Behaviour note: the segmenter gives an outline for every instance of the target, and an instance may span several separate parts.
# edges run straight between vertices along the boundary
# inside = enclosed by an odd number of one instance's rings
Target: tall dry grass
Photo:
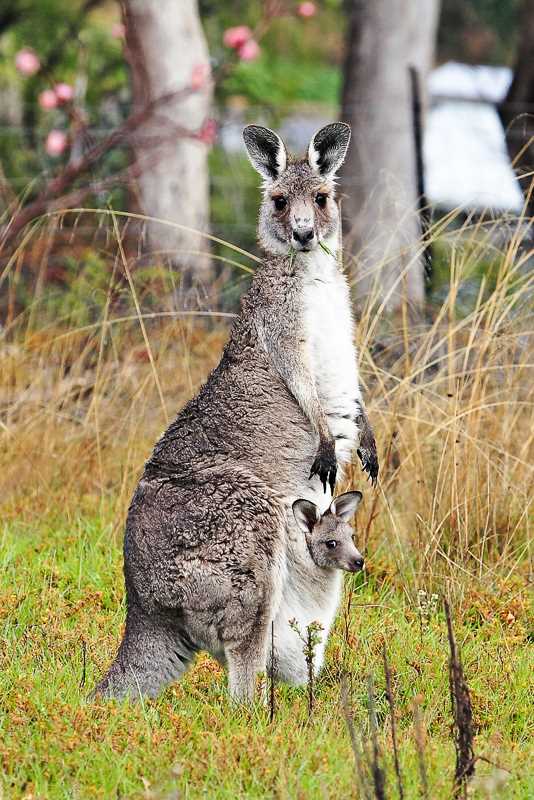
[[[516,571],[529,575],[533,491],[533,394],[534,344],[532,320],[534,285],[531,256],[524,246],[525,222],[519,224],[502,243],[501,224],[466,223],[461,231],[449,232],[444,220],[433,235],[450,250],[450,281],[443,304],[424,318],[415,319],[406,305],[393,319],[376,293],[361,311],[357,333],[365,395],[378,442],[382,470],[377,488],[364,487],[365,502],[358,524],[359,543],[366,549],[371,566],[401,581],[408,592],[448,581],[451,592],[462,593],[466,585],[489,581],[497,585]],[[62,235],[59,215],[30,229],[0,274],[0,292],[5,292],[6,325],[0,332],[0,497],[3,519],[23,519],[28,525],[46,515],[106,514],[112,519],[118,538],[134,484],[158,434],[217,364],[233,315],[179,310],[175,274],[160,267],[144,268],[135,249],[127,246],[128,217],[98,212],[101,238],[93,245],[104,268],[104,280],[68,306],[46,292],[48,261],[56,236]],[[483,278],[471,308],[460,313],[458,301],[466,278],[490,249],[500,263],[491,281]],[[228,251],[225,276],[235,282],[256,264],[241,251]],[[32,296],[21,310],[13,300],[27,269],[33,270]],[[67,229],[74,244],[77,229],[91,212],[79,212]],[[349,482],[363,488],[363,478],[356,463]]]

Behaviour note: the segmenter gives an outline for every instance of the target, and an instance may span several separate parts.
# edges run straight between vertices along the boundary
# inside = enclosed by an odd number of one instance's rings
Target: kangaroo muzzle
[[[310,246],[314,244],[315,234],[315,230],[311,227],[309,228],[303,228],[293,229],[292,237],[295,242],[303,249],[310,249]]]

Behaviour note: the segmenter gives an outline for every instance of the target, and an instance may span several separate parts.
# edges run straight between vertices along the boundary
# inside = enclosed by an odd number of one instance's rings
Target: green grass
[[[423,624],[409,592],[393,569],[382,566],[369,554],[370,571],[367,577],[347,577],[344,602],[328,650],[326,665],[318,684],[314,718],[308,721],[306,691],[278,686],[275,723],[260,704],[250,710],[233,707],[226,694],[226,675],[211,658],[202,654],[184,680],[167,689],[157,700],[134,704],[87,703],[85,697],[114,656],[124,616],[121,544],[111,513],[105,509],[74,518],[60,512],[40,518],[26,506],[18,521],[5,523],[0,535],[0,618],[2,625],[0,668],[1,727],[0,731],[1,797],[6,798],[116,798],[159,797],[261,798],[356,797],[353,756],[339,699],[341,674],[349,673],[356,725],[367,735],[366,675],[374,674],[380,740],[388,775],[387,798],[397,797],[391,760],[390,730],[380,650],[386,641],[393,677],[406,798],[420,797],[418,764],[414,744],[413,700],[419,701],[425,734],[425,756],[432,800],[449,797],[454,765],[447,666],[448,647],[443,613],[437,606]],[[477,788],[474,797],[528,798],[534,796],[534,781],[528,770],[532,759],[532,702],[528,694],[532,667],[525,585],[518,577],[505,580],[487,578],[467,584],[454,609],[454,623],[471,692],[476,728],[475,752],[511,771],[502,790]],[[494,766],[478,761],[478,779],[495,774]],[[84,641],[87,654],[85,685],[81,685]]]

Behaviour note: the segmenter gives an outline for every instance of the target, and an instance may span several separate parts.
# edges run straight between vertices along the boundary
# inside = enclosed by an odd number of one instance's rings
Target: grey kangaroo
[[[228,666],[230,695],[241,701],[253,698],[256,674],[265,668],[269,652],[271,623],[274,619],[277,677],[296,684],[306,681],[306,668],[300,640],[288,622],[295,617],[301,628],[317,619],[325,630],[325,640],[318,649],[316,663],[321,666],[327,633],[338,607],[341,579],[324,584],[290,508],[297,497],[313,501],[322,513],[329,507],[336,479],[356,448],[364,468],[375,481],[378,471],[375,443],[360,394],[349,288],[336,256],[340,236],[334,177],[344,158],[350,139],[349,126],[334,122],[313,135],[306,158],[291,160],[279,135],[265,128],[248,125],[243,134],[250,161],[264,179],[258,236],[266,255],[241,303],[241,309],[219,363],[197,395],[184,408],[157,443],[137,487],[128,514],[124,545],[124,566],[127,602],[126,630],[116,658],[95,692],[104,696],[153,695],[184,672],[197,650],[206,649]]]
[[[356,573],[364,568],[364,560],[353,541],[353,529],[347,522],[355,513],[363,496],[360,491],[351,491],[335,497],[327,511],[322,514],[314,503],[304,499],[300,499],[294,502],[292,507],[297,524],[304,534],[310,555],[315,565],[324,570],[324,578],[326,582],[335,568]]]

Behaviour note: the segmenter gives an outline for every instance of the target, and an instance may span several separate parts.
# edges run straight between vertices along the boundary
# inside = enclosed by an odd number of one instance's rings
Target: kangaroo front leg
[[[280,315],[282,320],[276,328],[264,323],[262,319],[258,319],[258,331],[260,338],[276,369],[305,414],[319,437],[319,447],[311,469],[310,476],[318,475],[323,485],[325,493],[328,482],[333,495],[336,481],[337,465],[335,450],[335,441],[329,429],[325,413],[320,403],[314,378],[309,363],[309,358],[305,343],[298,335],[296,329],[295,314],[289,312],[284,315]]]
[[[312,374],[307,365],[307,356],[304,347],[295,343],[295,349],[285,353],[283,361],[278,363],[278,368],[287,385],[310,421],[314,429],[319,434],[319,447],[309,475],[310,479],[315,475],[319,476],[325,492],[328,482],[333,495],[335,487],[337,471],[337,462],[335,448],[335,441],[329,429],[326,416],[321,406]]]

